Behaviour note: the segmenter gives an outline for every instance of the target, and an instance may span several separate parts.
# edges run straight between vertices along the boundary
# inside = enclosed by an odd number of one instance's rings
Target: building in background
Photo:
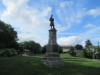
[[[64,54],[65,53],[69,52],[71,46],[61,46],[63,49]]]

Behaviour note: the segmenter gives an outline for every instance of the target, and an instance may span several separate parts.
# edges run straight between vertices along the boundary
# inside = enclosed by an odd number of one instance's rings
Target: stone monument
[[[48,42],[46,51],[45,56],[42,61],[44,65],[49,66],[63,66],[64,64],[63,60],[61,59],[59,53],[59,49],[58,45],[56,41],[56,33],[57,31],[54,26],[54,19],[52,15],[51,14],[50,20],[49,18],[51,29],[49,31],[49,41]]]

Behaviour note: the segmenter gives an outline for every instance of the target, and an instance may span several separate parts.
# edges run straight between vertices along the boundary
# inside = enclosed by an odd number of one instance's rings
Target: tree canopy
[[[75,49],[80,50],[84,49],[83,48],[83,46],[79,44],[78,43],[75,47]]]
[[[7,24],[0,20],[0,49],[9,48],[17,48],[17,42],[18,38],[17,37],[17,33],[11,25]]]
[[[22,47],[23,49],[27,49],[30,50],[31,53],[36,53],[34,54],[40,53],[41,47],[41,45],[40,44],[35,42],[36,41],[26,41],[19,43],[19,47]],[[20,49],[21,49],[22,48],[20,48]]]
[[[87,49],[93,46],[92,45],[92,44],[90,40],[87,40],[85,43],[85,48]]]

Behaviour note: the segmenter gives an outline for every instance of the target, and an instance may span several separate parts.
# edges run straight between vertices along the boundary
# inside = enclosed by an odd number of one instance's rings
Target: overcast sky
[[[0,0],[0,19],[5,22],[11,25],[18,33],[19,42],[27,41],[29,40],[33,40],[41,44],[42,45],[44,45],[48,43],[48,31],[50,28],[49,23],[49,19],[51,15],[52,14],[55,20],[55,26],[58,31],[57,32],[57,40],[58,44],[63,45],[71,45],[80,44],[84,45],[85,41],[88,39],[90,39],[94,45],[97,45],[97,42],[100,42],[100,0]]]

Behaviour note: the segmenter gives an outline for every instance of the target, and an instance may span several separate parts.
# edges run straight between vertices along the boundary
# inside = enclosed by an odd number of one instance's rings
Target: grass
[[[29,54],[29,56],[35,56],[40,57],[44,57],[44,54]]]
[[[61,58],[65,59],[64,60],[65,64],[63,67],[47,67],[42,64],[41,64],[40,60],[41,62],[41,58],[39,57],[43,57],[43,55],[33,55],[37,57],[22,57],[22,56],[6,57],[0,57],[0,75],[100,75],[100,61],[98,60],[94,60],[85,58],[73,57],[67,54],[61,54]],[[70,60],[70,61],[63,58],[66,58],[77,59],[86,60],[90,60],[88,61],[78,61]],[[40,56],[38,57],[36,56]]]

